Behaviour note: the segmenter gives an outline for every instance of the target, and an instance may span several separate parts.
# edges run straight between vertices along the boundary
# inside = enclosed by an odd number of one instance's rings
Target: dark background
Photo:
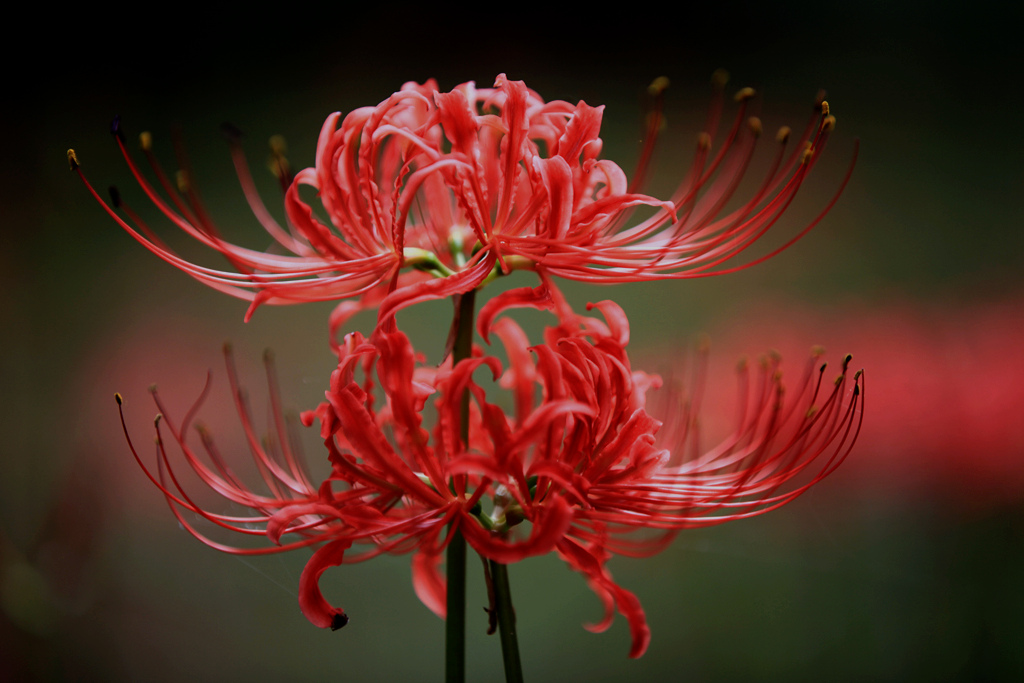
[[[217,389],[204,414],[226,452],[245,446],[226,396],[219,347],[232,339],[258,411],[264,408],[259,359],[263,347],[275,348],[288,403],[306,409],[319,400],[332,364],[322,325],[329,306],[265,308],[243,325],[244,304],[208,290],[143,251],[110,221],[67,169],[64,150],[73,146],[94,185],[116,183],[140,210],[144,205],[106,129],[119,113],[130,137],[149,129],[170,166],[170,129],[180,124],[204,198],[229,238],[259,248],[259,229],[242,199],[218,126],[228,120],[246,132],[246,149],[272,211],[279,207],[261,163],[269,135],[283,133],[295,168],[311,165],[320,124],[329,112],[378,103],[406,81],[435,77],[443,90],[470,79],[487,86],[500,71],[524,80],[545,98],[605,104],[605,154],[629,170],[638,153],[644,87],[656,76],[670,76],[666,130],[651,192],[666,194],[688,162],[715,68],[731,70],[730,90],[749,84],[759,90],[766,129],[803,125],[818,87],[825,89],[839,124],[828,151],[776,239],[780,241],[819,210],[846,170],[857,137],[862,149],[852,181],[836,209],[810,236],[767,264],[723,278],[603,289],[565,286],[575,304],[611,296],[630,313],[636,357],[676,352],[709,331],[727,369],[739,354],[826,342],[832,358],[851,350],[870,378],[864,441],[846,466],[795,504],[764,517],[685,534],[657,559],[612,561],[615,578],[641,598],[653,629],[652,647],[641,661],[627,660],[628,632],[621,617],[606,635],[589,635],[579,624],[600,617],[600,607],[581,579],[553,557],[525,561],[511,569],[526,674],[529,680],[775,680],[937,680],[1018,679],[1023,672],[1024,502],[1018,353],[1024,337],[1024,229],[1019,31],[1021,10],[917,2],[899,4],[683,7],[679,20],[654,7],[504,7],[506,12],[386,5],[352,10],[283,5],[267,13],[167,6],[155,17],[126,5],[8,25],[28,38],[27,49],[6,50],[0,295],[3,451],[0,457],[0,680],[437,680],[443,669],[443,625],[414,597],[405,555],[330,570],[324,588],[353,618],[341,633],[317,631],[298,612],[295,596],[304,553],[241,561],[209,550],[181,531],[124,446],[112,393],[124,393],[130,428],[147,454],[154,412],[145,388],[154,380],[179,415],[198,393],[209,367]],[[469,671],[472,681],[500,677],[499,643],[485,636],[482,581],[470,573]],[[419,339],[436,339],[440,304],[405,322]],[[161,232],[189,257],[209,257],[163,224]]]

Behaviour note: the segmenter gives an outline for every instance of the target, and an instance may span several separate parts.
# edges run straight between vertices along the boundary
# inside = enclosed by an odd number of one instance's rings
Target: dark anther
[[[345,626],[349,621],[349,619],[345,613],[340,611],[334,615],[332,619],[331,626],[332,631],[338,630]]]
[[[109,186],[108,190],[111,201],[112,206],[115,208],[119,208],[121,204],[121,199],[119,191],[115,186]]]
[[[243,136],[242,131],[234,125],[228,122],[221,123],[221,132],[226,137],[229,142],[238,142]]]
[[[124,133],[121,124],[120,115],[115,115],[111,123],[110,132],[123,142],[125,141]]]

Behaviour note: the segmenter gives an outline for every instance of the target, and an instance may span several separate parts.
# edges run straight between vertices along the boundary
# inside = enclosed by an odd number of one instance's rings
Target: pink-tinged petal
[[[534,158],[533,167],[540,177],[547,195],[547,216],[543,233],[544,237],[555,241],[564,239],[570,229],[574,198],[573,193],[572,171],[566,160],[559,156],[547,159]]]
[[[453,149],[469,158],[473,158],[478,127],[474,117],[474,113],[463,92],[456,90],[449,93],[436,93],[433,97],[438,110],[439,119],[447,137],[452,144]]]
[[[323,596],[319,586],[319,578],[328,568],[342,565],[345,553],[351,546],[351,542],[346,540],[337,540],[329,543],[316,551],[307,563],[300,577],[298,597],[301,610],[308,620],[317,627],[336,630],[348,624],[348,617],[344,611],[329,604]]]
[[[507,132],[501,143],[501,164],[500,183],[495,225],[498,230],[507,223],[513,207],[513,200],[520,173],[519,164],[524,158],[528,141],[529,124],[528,115],[528,91],[523,81],[508,81],[503,73],[496,78],[495,86],[501,88],[507,97],[502,110],[502,119]]]
[[[573,169],[579,165],[580,157],[586,146],[598,141],[597,137],[600,129],[604,106],[592,107],[581,101],[577,106],[573,115],[567,125],[565,132],[559,140],[555,153],[566,161]]]
[[[608,325],[609,333],[611,338],[617,346],[624,349],[628,345],[630,331],[628,319],[620,306],[613,301],[605,300],[592,304],[588,304],[587,309],[590,310],[596,308],[601,311]]]
[[[426,607],[442,619],[446,619],[447,597],[447,582],[438,569],[442,558],[439,552],[431,553],[422,548],[413,554],[412,559],[413,587],[416,594]]]

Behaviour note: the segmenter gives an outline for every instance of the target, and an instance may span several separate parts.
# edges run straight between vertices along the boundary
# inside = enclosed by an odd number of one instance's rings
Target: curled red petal
[[[332,607],[323,596],[318,582],[325,569],[343,564],[344,553],[352,543],[347,540],[335,540],[318,549],[307,563],[300,577],[298,598],[301,610],[308,620],[317,627],[336,630],[347,624],[348,618],[343,609]]]
[[[530,535],[525,541],[513,542],[481,527],[478,521],[463,510],[459,513],[462,519],[461,529],[468,543],[480,554],[499,563],[508,564],[520,561],[528,557],[546,554],[554,549],[556,545],[565,535],[572,523],[573,513],[569,505],[561,497],[553,499],[548,505],[535,507],[537,513],[531,520],[533,527]]]
[[[417,596],[429,609],[442,619],[446,618],[447,585],[446,580],[438,570],[442,555],[438,552],[429,552],[422,548],[412,556],[412,569],[414,590]]]
[[[589,584],[608,609],[611,604],[627,619],[631,631],[632,641],[629,657],[638,658],[644,654],[649,644],[651,635],[644,611],[639,601],[633,593],[620,587],[612,580],[610,572],[604,567],[604,563],[589,550],[572,539],[566,539],[558,543],[557,549],[562,557],[569,563],[572,568],[585,576]],[[587,626],[588,630],[599,632],[607,629],[611,621],[610,615],[606,614],[604,620],[599,624]]]
[[[490,344],[490,334],[495,318],[509,309],[514,308],[530,307],[539,310],[550,310],[555,306],[548,287],[546,283],[534,288],[527,287],[512,289],[494,296],[481,307],[477,317],[477,331],[486,342]]]

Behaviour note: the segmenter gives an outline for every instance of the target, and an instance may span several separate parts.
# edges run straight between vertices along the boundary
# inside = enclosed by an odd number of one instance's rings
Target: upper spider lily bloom
[[[721,127],[722,91],[719,87],[692,164],[670,198],[659,199],[640,193],[660,124],[660,78],[657,87],[659,106],[649,121],[646,143],[632,183],[619,165],[600,157],[603,106],[543,100],[521,82],[499,75],[493,88],[477,88],[471,81],[443,94],[434,81],[408,84],[378,105],[330,115],[321,129],[314,167],[299,171],[285,193],[286,226],[280,226],[270,215],[256,192],[238,144],[233,145],[237,170],[247,199],[274,244],[264,252],[225,242],[203,208],[192,186],[176,189],[155,161],[146,135],[142,143],[160,189],[152,184],[133,161],[119,133],[117,141],[132,172],[145,194],[174,224],[228,259],[234,272],[204,267],[179,258],[125,204],[121,215],[89,188],[124,229],[156,255],[213,287],[252,302],[248,316],[259,303],[279,304],[358,297],[378,289],[421,283],[430,277],[450,280],[433,291],[439,297],[472,290],[499,273],[541,266],[560,277],[602,283],[705,276],[749,266],[769,255],[729,269],[722,265],[756,241],[778,220],[821,155],[835,122],[823,100],[796,145],[787,150],[789,129],[780,130],[774,161],[752,195],[737,204],[734,195],[745,175],[762,128],[759,119],[747,116],[753,90],[740,90],[733,123]],[[320,219],[303,194],[303,187],[315,190],[327,221]],[[630,224],[630,215],[640,206],[653,207],[652,217]],[[814,226],[835,201],[833,197],[823,212],[776,253]]]
[[[573,314],[554,289],[545,284],[535,290],[514,290],[493,299],[480,311],[479,328],[485,339],[500,338],[509,358],[507,367],[479,349],[468,359],[434,368],[421,363],[404,333],[381,325],[369,339],[355,332],[345,338],[325,402],[302,418],[307,425],[318,419],[332,470],[325,482],[314,487],[294,456],[276,457],[252,435],[246,405],[238,403],[252,450],[270,491],[259,495],[238,480],[204,437],[214,467],[205,465],[186,442],[184,429],[164,420],[189,464],[211,488],[228,499],[253,510],[252,517],[229,517],[203,510],[178,482],[160,436],[157,482],[186,528],[206,543],[228,552],[271,552],[321,543],[300,578],[299,603],[308,620],[321,627],[337,627],[346,621],[345,612],[325,601],[317,580],[330,567],[389,553],[412,552],[413,584],[423,603],[443,617],[446,607],[446,582],[439,569],[443,552],[456,529],[481,556],[505,564],[554,551],[584,577],[605,605],[605,617],[590,629],[606,630],[617,610],[627,618],[632,633],[631,657],[643,655],[651,636],[637,596],[615,583],[605,564],[612,553],[640,556],[659,552],[678,530],[754,516],[790,501],[836,468],[853,445],[861,421],[861,374],[848,381],[846,367],[833,385],[822,385],[821,373],[809,372],[796,391],[784,395],[777,360],[767,362],[757,383],[747,382],[734,433],[709,452],[691,453],[692,403],[673,391],[660,414],[647,408],[647,393],[659,385],[659,378],[631,370],[625,349],[630,331],[623,312],[612,302],[597,303],[604,320]],[[546,343],[530,348],[523,330],[502,312],[517,306],[554,309],[561,322],[547,331]],[[275,546],[256,550],[235,548],[208,538],[185,519],[179,508],[230,530],[265,535]],[[507,412],[488,396],[487,382],[479,382],[476,371],[486,371],[512,394]],[[470,395],[468,443],[463,439],[463,396]]]

